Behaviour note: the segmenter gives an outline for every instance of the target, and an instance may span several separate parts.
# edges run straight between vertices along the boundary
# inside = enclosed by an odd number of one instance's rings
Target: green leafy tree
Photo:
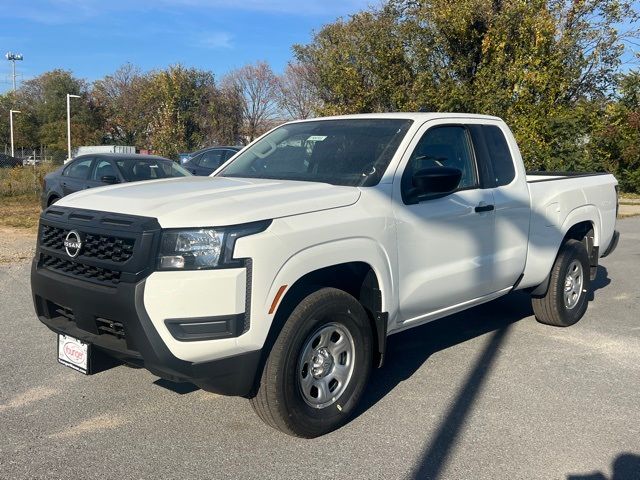
[[[180,152],[193,150],[201,146],[207,139],[207,129],[201,112],[208,112],[215,94],[215,86],[213,73],[195,69],[190,69],[177,65],[162,71],[153,72],[150,76],[148,83],[141,100],[152,107],[152,115],[150,119],[148,140],[151,148],[156,152],[162,155],[174,157]]]
[[[390,0],[384,5],[329,24],[316,33],[311,44],[293,47],[297,60],[314,70],[313,82],[324,104],[323,113],[351,113],[377,111],[418,110],[471,112],[499,115],[510,124],[520,144],[528,168],[554,169],[569,166],[584,168],[594,164],[594,158],[588,156],[593,114],[601,110],[612,94],[626,37],[635,36],[634,30],[622,31],[620,26],[638,19],[631,2],[624,0],[538,0],[507,2],[500,0]]]
[[[71,132],[74,146],[100,143],[102,139],[101,116],[99,110],[92,100],[86,82],[76,78],[70,72],[62,70],[53,70],[23,83],[15,95],[15,104],[22,113],[18,115],[14,126],[16,143],[29,150],[37,150],[41,146],[45,147],[52,156],[59,160],[67,157],[67,127],[66,94],[80,95],[79,99],[72,99],[71,108]]]
[[[616,173],[623,190],[631,192],[640,193],[640,72],[634,71],[623,75],[620,79],[617,102],[608,104],[594,119],[593,126],[593,133],[589,148],[590,157],[598,159],[608,170]]]

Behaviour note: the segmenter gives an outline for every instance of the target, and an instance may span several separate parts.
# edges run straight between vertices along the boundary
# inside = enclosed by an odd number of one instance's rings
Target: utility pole
[[[12,68],[13,86],[13,90],[15,93],[16,89],[16,67],[15,62],[18,61],[22,61],[23,59],[23,55],[21,54],[15,54],[11,52],[7,52],[6,55],[6,59],[12,62]]]
[[[68,147],[68,157],[67,162],[71,160],[71,127],[70,114],[71,116],[70,107],[70,98],[80,98],[80,96],[79,95],[67,94],[66,99],[67,97],[67,125]]]
[[[15,157],[14,152],[14,138],[13,119],[13,114],[16,113],[21,113],[21,111],[15,110],[10,110],[10,131],[11,151],[11,157]]]

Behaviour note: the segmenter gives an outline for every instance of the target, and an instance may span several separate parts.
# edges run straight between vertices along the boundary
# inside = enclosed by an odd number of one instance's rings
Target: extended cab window
[[[505,137],[501,129],[494,125],[483,125],[482,128],[486,145],[495,179],[495,186],[507,185],[514,179],[515,175],[514,163]]]
[[[67,176],[71,178],[83,179],[87,179],[93,159],[91,157],[86,159],[78,160],[74,162],[65,169],[62,176]]]
[[[478,186],[478,179],[475,161],[469,135],[466,128],[462,126],[455,125],[453,126],[441,126],[430,128],[419,141],[410,158],[402,178],[402,184],[403,192],[407,192],[412,186],[412,179],[415,172],[427,168],[450,167],[456,168],[462,171],[462,176],[457,189],[472,188]]]
[[[377,184],[387,168],[400,143],[406,134],[412,121],[405,119],[351,119],[347,120],[333,120],[311,121],[288,124],[273,131],[237,156],[218,176],[310,181],[328,183],[336,185],[369,186]]]

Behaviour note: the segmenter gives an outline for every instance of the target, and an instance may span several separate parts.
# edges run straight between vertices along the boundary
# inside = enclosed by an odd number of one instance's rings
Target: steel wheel
[[[577,305],[583,290],[584,275],[581,263],[575,258],[570,264],[565,278],[564,287],[564,304],[567,309],[572,309]]]
[[[318,409],[328,407],[337,401],[344,392],[349,384],[353,373],[355,361],[355,349],[353,337],[347,328],[338,323],[330,323],[324,325],[309,336],[305,342],[300,354],[297,371],[298,375],[298,384],[304,401],[310,406]]]

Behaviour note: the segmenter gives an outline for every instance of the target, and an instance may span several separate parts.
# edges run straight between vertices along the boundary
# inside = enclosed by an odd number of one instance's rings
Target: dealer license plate
[[[84,342],[80,340],[70,336],[59,334],[58,337],[58,359],[59,363],[81,372],[84,374],[88,374],[88,369],[89,353],[90,344]]]

